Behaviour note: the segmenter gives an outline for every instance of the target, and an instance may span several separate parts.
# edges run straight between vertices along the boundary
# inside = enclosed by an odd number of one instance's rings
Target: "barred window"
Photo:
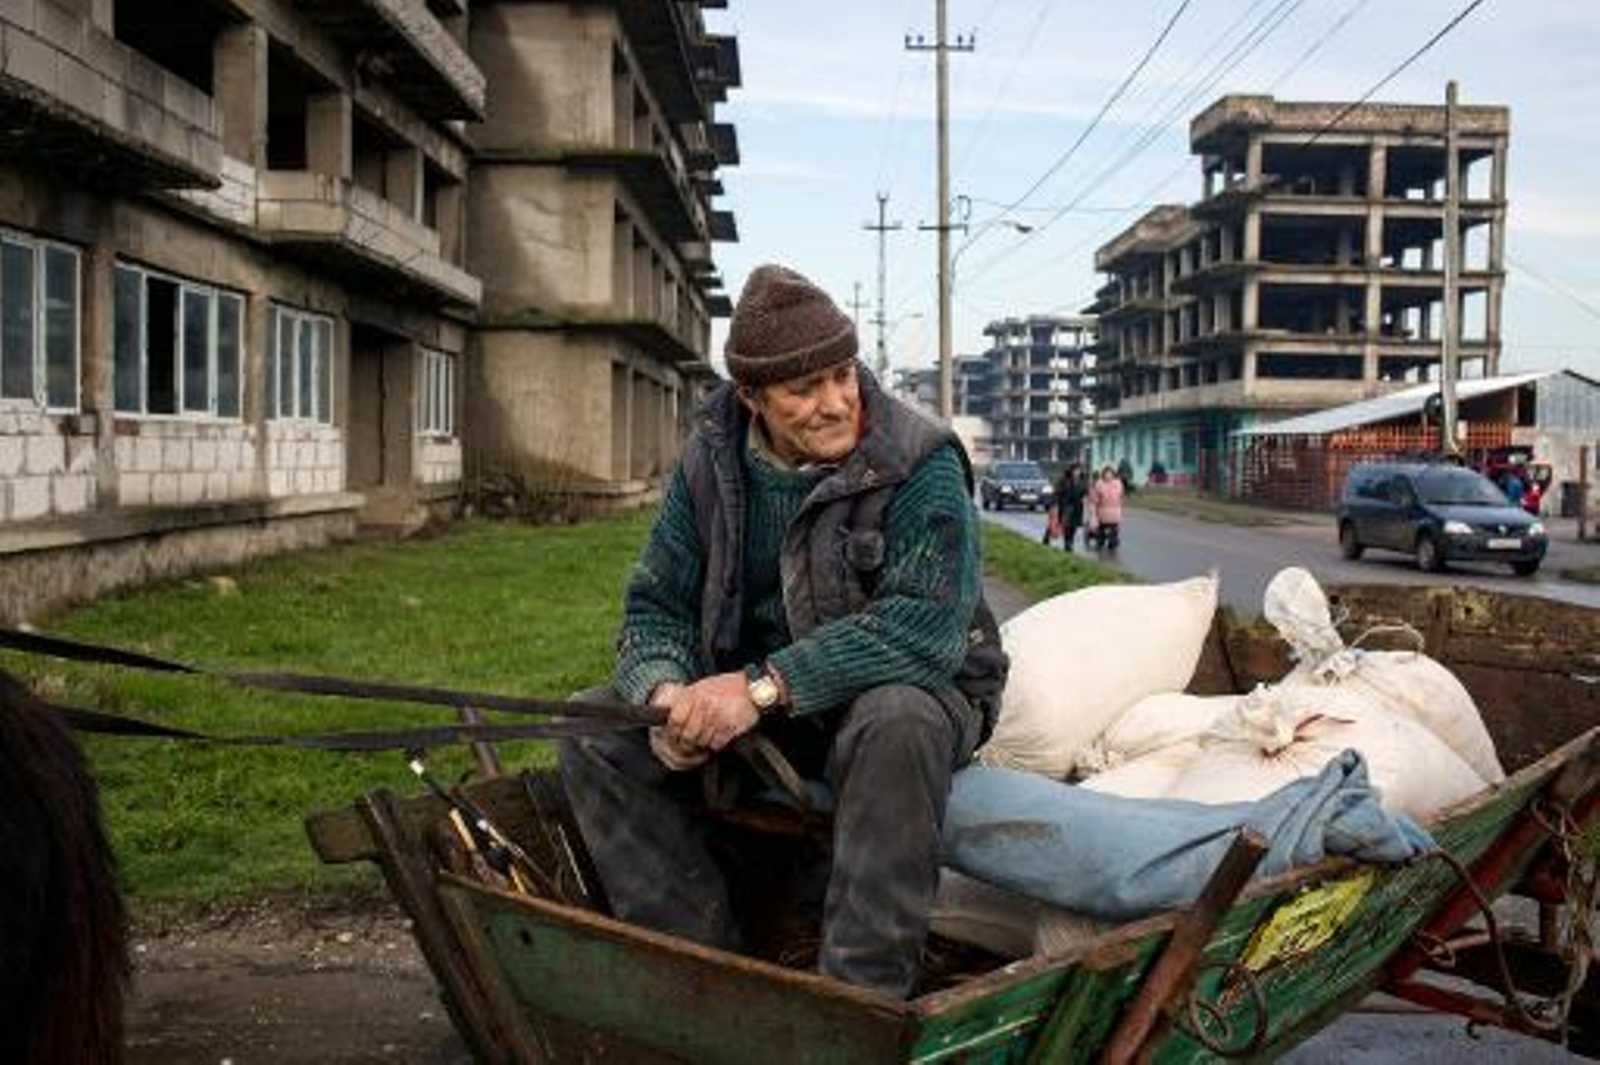
[[[53,411],[76,411],[79,405],[80,299],[80,259],[77,249],[0,230],[0,400],[29,402]]]
[[[241,411],[244,297],[226,290],[186,281],[140,267],[118,263],[114,287],[113,392],[115,410],[127,414],[238,419]]]

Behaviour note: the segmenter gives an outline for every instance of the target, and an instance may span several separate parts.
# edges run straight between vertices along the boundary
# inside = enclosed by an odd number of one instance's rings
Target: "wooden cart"
[[[1377,622],[1404,621],[1425,635],[1427,652],[1453,669],[1475,696],[1511,777],[1445,813],[1428,827],[1474,882],[1442,860],[1384,869],[1335,860],[1239,889],[1253,865],[1246,845],[1237,845],[1195,907],[1120,927],[1069,954],[1020,960],[904,1003],[793,968],[705,948],[580,909],[494,889],[436,868],[426,837],[445,810],[437,799],[370,794],[350,809],[312,814],[306,827],[324,861],[379,863],[414,928],[462,1035],[482,1062],[781,1063],[1203,1061],[1230,1055],[1270,1061],[1377,989],[1486,1023],[1547,1035],[1538,1018],[1504,995],[1494,939],[1465,927],[1479,914],[1478,900],[1518,892],[1539,906],[1539,932],[1499,944],[1526,993],[1553,996],[1566,986],[1558,915],[1576,876],[1569,862],[1600,805],[1600,611],[1477,590],[1358,585],[1329,592],[1353,632]],[[1260,624],[1239,624],[1224,611],[1217,617],[1191,690],[1205,695],[1245,691],[1288,670],[1283,644]],[[533,830],[528,792],[515,777],[475,785],[475,798],[513,833]],[[1569,1023],[1575,1047],[1600,1049],[1600,1000],[1592,981],[1576,989]],[[1440,968],[1482,986],[1479,994],[1448,989],[1426,978]]]

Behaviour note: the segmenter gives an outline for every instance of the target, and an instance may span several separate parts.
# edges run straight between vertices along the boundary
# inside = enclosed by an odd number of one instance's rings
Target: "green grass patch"
[[[219,669],[286,670],[557,698],[605,679],[612,665],[623,583],[646,538],[653,512],[565,527],[470,522],[435,540],[349,546],[255,563],[229,573],[237,593],[202,578],[172,582],[105,599],[41,623],[41,630]],[[341,807],[379,786],[407,795],[418,790],[399,752],[356,754],[252,748],[87,736],[85,740],[127,892],[144,915],[270,895],[311,901],[383,895],[376,872],[364,864],[328,868],[317,861],[303,832],[302,818],[313,809]],[[450,710],[244,690],[213,680],[87,666],[0,652],[0,666],[25,675],[49,698],[218,734],[284,734],[436,724],[455,720]],[[1039,545],[1023,535],[985,524],[986,571],[1034,601],[1095,583],[1129,579],[1119,570]],[[501,744],[507,767],[549,764],[548,744]],[[430,766],[443,781],[457,779],[470,765],[464,748],[436,751]]]
[[[1034,539],[991,522],[983,522],[982,526],[985,570],[987,575],[1012,587],[1033,602],[1096,584],[1126,582],[1134,580],[1126,571],[1053,547],[1044,546]]]
[[[1166,485],[1143,485],[1126,497],[1126,505],[1133,508],[1166,513],[1201,521],[1245,527],[1264,527],[1297,524],[1306,520],[1306,516],[1291,512],[1274,512],[1261,507],[1238,503],[1207,496],[1192,488]]]
[[[352,546],[254,564],[232,573],[239,592],[226,595],[205,579],[175,582],[104,600],[41,624],[48,631],[220,668],[299,671],[558,698],[603,679],[610,670],[625,574],[643,546],[651,514],[566,526],[473,523],[432,541]],[[377,786],[407,793],[417,790],[399,752],[357,755],[89,737],[86,743],[128,893],[143,904],[215,902],[264,893],[340,893],[377,883],[368,867],[320,866],[303,834],[302,817],[312,809],[343,806]],[[0,665],[29,676],[43,692],[55,698],[219,734],[290,733],[444,723],[455,718],[448,710],[245,691],[220,682],[69,664],[0,653]],[[508,767],[548,762],[551,753],[543,743],[502,744]],[[453,780],[468,768],[465,750],[438,751],[431,764],[440,779]]]

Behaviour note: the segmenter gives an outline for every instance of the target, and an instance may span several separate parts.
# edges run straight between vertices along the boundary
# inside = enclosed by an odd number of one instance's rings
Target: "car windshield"
[[[1044,480],[1043,473],[1037,464],[1029,462],[1017,463],[999,463],[996,468],[996,476],[1001,479],[1010,480]]]
[[[1419,496],[1427,504],[1479,506],[1507,506],[1509,501],[1492,482],[1480,474],[1464,469],[1427,471],[1416,479]]]

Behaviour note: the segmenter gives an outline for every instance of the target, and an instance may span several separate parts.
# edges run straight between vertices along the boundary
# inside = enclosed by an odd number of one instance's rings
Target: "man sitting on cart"
[[[739,298],[725,350],[730,377],[705,402],[629,585],[612,688],[623,699],[663,707],[670,716],[660,728],[569,740],[561,749],[564,784],[614,913],[620,919],[735,951],[742,943],[724,875],[706,846],[700,768],[753,729],[772,741],[802,776],[825,782],[833,798],[832,862],[824,904],[821,972],[903,998],[913,989],[938,878],[940,831],[951,779],[991,728],[1008,665],[982,594],[978,529],[967,457],[953,434],[886,394],[858,362],[853,324],[824,292],[790,269],[769,265],[754,270]]]

